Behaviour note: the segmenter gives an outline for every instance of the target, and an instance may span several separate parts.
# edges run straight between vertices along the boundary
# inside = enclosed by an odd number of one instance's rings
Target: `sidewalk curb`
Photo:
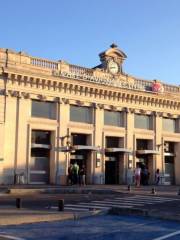
[[[76,194],[74,193],[81,194],[92,194],[90,193],[97,194],[117,194],[117,191],[108,189],[83,189],[76,187],[78,188],[57,188],[37,189],[33,189],[13,188],[9,188],[7,191],[7,193],[12,194],[33,194],[37,193],[52,194],[59,194],[57,193],[64,194],[66,193],[71,194]]]
[[[86,212],[81,213],[65,212],[44,212],[40,211],[40,212],[33,211],[29,211],[25,209],[20,209],[22,210],[15,210],[14,213],[5,210],[3,218],[0,218],[0,226],[17,225],[23,224],[27,224],[43,222],[63,221],[70,220],[74,220],[74,221],[93,216],[102,215],[107,214],[107,211],[101,210],[97,210]]]

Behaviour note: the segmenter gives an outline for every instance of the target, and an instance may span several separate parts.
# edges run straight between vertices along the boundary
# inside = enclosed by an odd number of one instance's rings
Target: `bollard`
[[[16,201],[16,208],[20,208],[19,209],[22,207],[22,202],[21,198],[17,198]]]
[[[153,187],[151,192],[152,194],[156,194],[156,190],[155,187]]]
[[[177,194],[178,195],[180,195],[180,187]]]
[[[131,191],[131,185],[129,183],[128,187],[128,191]]]
[[[60,200],[58,200],[58,211],[64,211],[64,200],[62,199]]]

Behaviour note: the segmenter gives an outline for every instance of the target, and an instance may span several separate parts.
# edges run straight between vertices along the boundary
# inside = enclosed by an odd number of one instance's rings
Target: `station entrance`
[[[176,184],[175,183],[175,143],[173,142],[169,142],[165,141],[164,144],[164,155],[165,171],[165,184],[170,185]]]
[[[120,147],[122,144],[123,146],[123,138],[115,137],[108,137],[110,136],[106,137],[105,159],[105,184],[119,184],[123,182],[124,164],[124,153],[125,149]]]
[[[90,140],[90,135],[85,134],[73,133],[71,135],[71,141],[73,150],[70,155],[70,164],[78,163],[77,164],[80,170],[83,166],[85,168],[86,182],[86,183],[90,183],[91,167],[91,156],[92,150],[91,152],[92,147],[88,145],[88,143]]]
[[[119,154],[115,153],[106,153],[105,162],[105,184],[119,184]]]
[[[28,182],[32,184],[47,184],[49,183],[50,175],[50,154],[51,132],[49,131],[36,130],[32,130],[31,137],[31,156],[29,164],[29,180]]]

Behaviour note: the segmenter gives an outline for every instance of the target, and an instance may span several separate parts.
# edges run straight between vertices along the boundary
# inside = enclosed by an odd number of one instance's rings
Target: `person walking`
[[[79,167],[76,161],[73,165],[72,169],[73,179],[73,184],[77,184],[78,182],[78,181]]]
[[[79,171],[79,182],[80,186],[85,186],[86,185],[85,182],[85,167],[83,164]]]
[[[159,169],[157,169],[155,175],[155,181],[156,185],[159,185],[160,178],[160,174]]]
[[[140,187],[141,175],[141,169],[138,163],[137,164],[135,170],[134,174],[135,172],[135,185],[138,187]]]
[[[73,174],[72,169],[73,171],[73,166],[71,163],[70,166],[68,168],[68,185],[72,185],[73,183]]]

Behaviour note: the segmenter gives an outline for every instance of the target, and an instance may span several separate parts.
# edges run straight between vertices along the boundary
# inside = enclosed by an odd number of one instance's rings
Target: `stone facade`
[[[131,176],[138,160],[137,153],[137,139],[148,141],[148,149],[143,150],[151,150],[151,153],[143,152],[149,159],[150,182],[153,182],[155,170],[159,167],[162,177],[165,173],[165,161],[164,142],[172,142],[174,146],[174,176],[176,184],[180,184],[180,133],[179,129],[180,107],[180,87],[161,83],[163,91],[152,90],[152,86],[154,82],[136,78],[127,74],[123,73],[122,64],[127,56],[113,44],[110,49],[100,54],[101,64],[92,69],[72,65],[64,61],[51,61],[34,57],[22,52],[17,52],[7,49],[0,49],[0,161],[0,183],[5,184],[10,183],[14,183],[14,176],[18,173],[23,173],[25,183],[31,183],[30,176],[31,146],[32,130],[42,130],[51,132],[51,143],[49,173],[49,183],[56,184],[66,184],[67,180],[68,167],[72,152],[62,150],[63,144],[61,140],[66,136],[70,136],[74,133],[79,134],[85,134],[88,136],[87,145],[98,147],[100,151],[88,151],[87,174],[87,183],[105,183],[106,159],[105,151],[107,137],[119,137],[119,147],[126,149],[118,156],[120,163],[118,166],[118,183],[127,183]],[[31,115],[32,100],[46,101],[56,103],[57,115],[56,119],[37,118]],[[90,124],[70,121],[70,105],[83,106],[87,106],[93,109],[93,122]],[[124,121],[125,123],[123,127],[104,125],[104,110],[119,111],[124,113]],[[152,130],[136,128],[134,126],[134,118],[135,114],[141,114],[151,116],[153,126]],[[165,131],[162,126],[163,118],[175,119],[179,126],[176,132]],[[118,69],[112,63],[108,65],[110,59],[118,64]]]

